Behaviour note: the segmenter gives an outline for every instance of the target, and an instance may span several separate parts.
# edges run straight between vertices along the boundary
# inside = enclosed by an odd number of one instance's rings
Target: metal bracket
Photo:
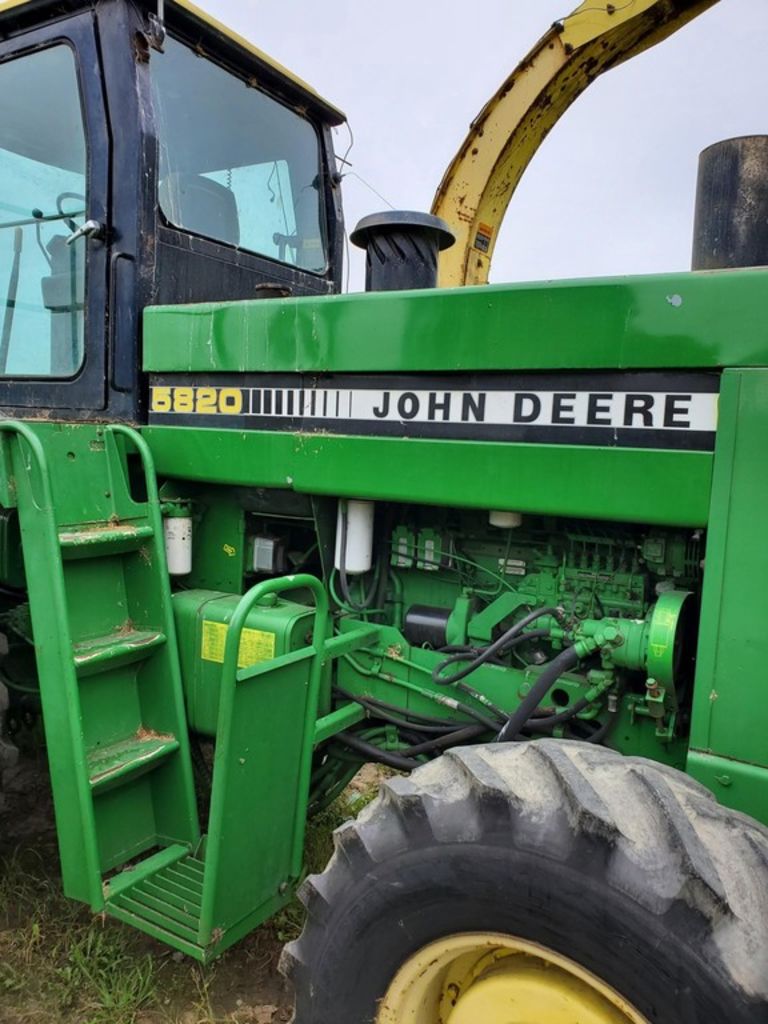
[[[148,15],[149,29],[147,37],[151,48],[161,53],[164,52],[164,45],[166,37],[165,16],[165,0],[157,0],[157,12]]]

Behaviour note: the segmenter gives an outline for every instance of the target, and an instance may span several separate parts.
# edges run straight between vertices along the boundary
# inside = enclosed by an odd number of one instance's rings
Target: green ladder
[[[143,857],[136,869],[147,874],[176,862],[185,875],[201,870],[194,857],[200,839],[183,696],[156,480],[150,451],[139,433],[123,425],[98,426],[2,421],[6,500],[15,500],[19,516],[65,894],[101,912],[106,906],[104,878],[109,873]]]
[[[302,875],[306,812],[315,743],[343,726],[336,712],[317,718],[331,660],[376,641],[376,629],[368,626],[328,638],[328,594],[318,578],[304,574],[263,581],[242,596],[229,623],[223,662],[208,835],[200,837],[156,478],[149,448],[138,432],[121,425],[102,426],[0,422],[0,437],[6,436],[0,463],[0,499],[18,505],[65,892],[203,961],[208,961],[288,903]],[[306,647],[242,669],[238,665],[242,630],[253,607],[279,591],[311,591],[315,602],[314,627]],[[128,455],[138,455],[139,474]]]

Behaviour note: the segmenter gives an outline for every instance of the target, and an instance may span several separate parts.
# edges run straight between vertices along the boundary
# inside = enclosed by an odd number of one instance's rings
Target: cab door
[[[105,408],[107,276],[110,227],[107,204],[109,154],[100,65],[92,13],[86,13],[0,41],[0,407],[3,415],[85,419]]]

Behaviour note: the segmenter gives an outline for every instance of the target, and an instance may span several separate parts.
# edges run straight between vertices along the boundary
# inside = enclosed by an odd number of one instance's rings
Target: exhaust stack
[[[759,135],[729,139],[713,144],[700,154],[696,201],[692,265],[692,270],[708,270],[768,266],[768,136]]]

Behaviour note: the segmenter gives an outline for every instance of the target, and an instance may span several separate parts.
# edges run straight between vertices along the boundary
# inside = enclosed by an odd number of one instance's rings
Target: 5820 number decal
[[[184,386],[151,386],[150,411],[154,413],[181,413],[203,415],[238,415],[244,410],[243,392],[240,388],[225,387],[221,388],[205,386],[198,387]]]

